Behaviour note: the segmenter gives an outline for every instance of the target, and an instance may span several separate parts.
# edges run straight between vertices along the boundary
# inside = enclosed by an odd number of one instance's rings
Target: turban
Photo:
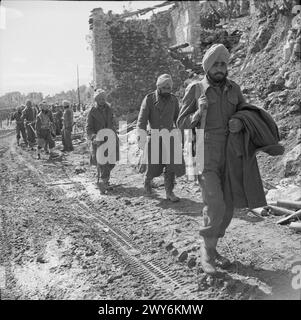
[[[62,104],[65,108],[65,106],[70,106],[70,102],[68,100],[64,100],[62,103]]]
[[[218,58],[228,64],[230,54],[227,48],[222,44],[214,44],[207,50],[203,58],[202,63],[204,71],[207,73],[213,65],[218,59]]]
[[[156,83],[157,87],[162,87],[166,85],[166,84],[170,84],[171,87],[173,84],[171,76],[168,74],[163,74],[159,76]]]
[[[95,99],[100,96],[101,96],[105,99],[106,98],[106,94],[104,90],[100,88],[98,89],[94,92],[94,99]]]

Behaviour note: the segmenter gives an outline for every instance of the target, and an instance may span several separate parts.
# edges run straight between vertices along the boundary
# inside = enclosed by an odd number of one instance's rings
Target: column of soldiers
[[[58,155],[54,152],[55,142],[55,137],[62,135],[63,152],[73,151],[72,139],[71,138],[72,129],[74,124],[73,119],[73,111],[70,103],[66,100],[63,101],[62,105],[56,104],[50,108],[49,104],[45,101],[42,101],[38,106],[34,106],[30,100],[26,100],[25,105],[18,106],[16,112],[13,113],[11,117],[11,121],[16,121],[16,132],[17,144],[19,147],[21,137],[22,135],[23,142],[26,147],[29,147],[29,150],[34,151],[34,146],[37,145],[36,151],[37,153],[37,159],[41,159],[42,148],[46,154],[49,154],[49,158],[54,158]]]
[[[158,77],[155,91],[150,93],[143,99],[137,123],[137,144],[146,154],[147,163],[144,178],[144,184],[145,196],[153,196],[152,183],[153,178],[164,174],[164,183],[167,199],[173,202],[181,200],[173,192],[176,177],[182,177],[185,173],[185,165],[183,160],[179,165],[173,158],[173,152],[177,143],[175,139],[171,140],[167,151],[161,136],[156,146],[152,143],[154,130],[166,130],[170,132],[175,128],[182,130],[192,130],[193,136],[193,149],[196,154],[198,149],[202,151],[196,174],[202,191],[202,197],[203,207],[201,208],[203,219],[199,232],[203,240],[201,259],[202,269],[208,274],[216,274],[216,265],[223,267],[229,266],[229,260],[218,253],[217,248],[218,240],[224,236],[233,216],[234,208],[254,208],[266,205],[265,197],[261,179],[256,159],[256,152],[259,148],[270,155],[278,155],[284,152],[283,147],[278,143],[280,139],[277,126],[269,114],[262,109],[247,103],[238,84],[228,78],[228,65],[230,54],[227,48],[222,44],[215,44],[208,49],[203,58],[202,65],[206,75],[196,78],[186,87],[184,96],[180,104],[176,96],[172,94],[173,81],[169,74],[164,74]],[[94,96],[95,104],[89,111],[87,122],[87,136],[91,144],[91,164],[96,165],[101,174],[102,183],[108,187],[111,171],[115,166],[110,162],[104,163],[105,154],[98,153],[98,149],[106,140],[97,138],[101,129],[110,129],[117,136],[114,125],[112,108],[106,99],[105,90],[97,89]],[[171,155],[168,163],[163,162],[163,150]],[[151,157],[154,152],[158,153],[159,161],[153,162]],[[199,130],[203,130],[203,134],[197,140]]]
[[[154,141],[154,133],[160,131],[171,132],[175,130],[181,133],[185,130],[190,130],[193,135],[192,143],[194,154],[201,155],[197,160],[196,175],[202,191],[202,225],[198,233],[203,239],[201,253],[201,265],[206,274],[216,274],[216,265],[223,267],[229,266],[229,260],[218,253],[217,248],[218,240],[224,236],[233,216],[234,208],[255,208],[267,205],[255,153],[260,150],[272,155],[283,155],[284,149],[279,143],[279,134],[277,126],[272,118],[265,110],[247,103],[238,84],[228,78],[228,65],[230,54],[227,48],[222,44],[215,44],[208,49],[203,57],[202,64],[205,73],[203,77],[195,78],[187,85],[182,101],[172,94],[173,80],[169,74],[162,74],[157,78],[155,91],[146,95],[142,102],[137,123],[137,144],[146,156],[146,168],[144,178],[144,190],[147,197],[153,197],[152,180],[163,173],[166,199],[174,203],[181,200],[174,193],[176,178],[185,175],[185,166],[182,147],[183,139],[174,135],[167,145],[161,135]],[[64,113],[56,111],[54,117],[45,100],[39,106],[39,112],[36,116],[31,102],[27,101],[24,110],[20,107],[13,116],[17,124],[17,140],[19,144],[20,132],[25,142],[32,148],[37,137],[38,147],[36,151],[39,159],[42,147],[53,155],[54,142],[53,137],[56,133],[61,133],[64,147],[63,151],[73,151],[71,136],[73,121],[73,106],[67,101],[63,102]],[[112,188],[109,184],[111,172],[119,158],[118,137],[112,109],[107,100],[106,92],[99,88],[94,94],[95,105],[88,112],[86,132],[91,147],[90,154],[90,164],[97,166],[98,178],[105,189]],[[112,162],[110,149],[103,148],[112,136],[117,150]],[[180,146],[180,162],[176,161],[175,150]],[[164,155],[169,154],[169,161],[165,162]],[[158,157],[153,161],[154,154]],[[103,149],[104,153],[98,152]]]

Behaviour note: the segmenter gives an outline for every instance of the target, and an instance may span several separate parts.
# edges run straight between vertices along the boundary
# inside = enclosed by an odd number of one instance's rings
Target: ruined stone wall
[[[177,8],[171,11],[171,19],[170,23],[169,28],[171,35],[171,41],[172,45],[186,43],[186,42],[190,44],[190,46],[182,50],[188,52],[193,51],[193,58],[197,57],[198,52],[196,51],[198,47],[199,38],[200,20],[200,4],[196,1],[183,1],[178,4]]]
[[[174,92],[178,91],[187,75],[179,61],[173,60],[168,53],[168,47],[188,42],[190,46],[184,49],[195,62],[200,62],[204,51],[202,44],[204,40],[202,22],[205,10],[210,10],[208,2],[201,5],[199,1],[178,1],[175,6],[164,11],[154,14],[149,20],[122,17],[111,13],[105,14],[101,8],[93,9],[90,20],[91,38],[94,60],[94,80],[97,87],[103,87],[108,93],[108,97],[118,115],[127,117],[128,114],[135,114],[139,109],[142,100],[145,95],[155,89],[156,78],[163,73],[170,73],[174,80]]]
[[[170,44],[170,40],[167,29],[168,21],[162,14],[150,20],[134,19],[121,19],[116,15],[104,15],[102,10],[94,10],[92,16],[93,21],[90,21],[93,37],[92,45],[93,49],[95,75],[94,79],[97,87],[103,87],[108,93],[108,100],[111,102],[117,116],[132,121],[137,115],[144,96],[154,90],[157,77],[163,73],[168,73],[172,75],[174,83],[174,87],[173,91],[177,92],[187,76],[185,71],[179,62],[174,60],[169,56],[168,47]]]
[[[112,58],[112,43],[108,25],[109,17],[105,14],[101,8],[97,8],[92,11],[90,21],[90,27],[92,36],[91,43],[93,54],[93,74],[94,80],[96,87],[107,88],[116,85],[116,80],[114,75],[111,64]]]

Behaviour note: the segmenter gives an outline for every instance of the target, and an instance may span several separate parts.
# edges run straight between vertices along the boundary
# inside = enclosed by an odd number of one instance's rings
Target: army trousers
[[[34,147],[33,146],[36,142],[36,138],[34,128],[34,124],[31,124],[27,123],[26,126],[27,139],[30,147]]]
[[[99,178],[105,181],[108,181],[110,178],[110,174],[112,170],[115,166],[115,164],[105,163],[106,164],[101,164],[97,163],[96,154],[97,150],[97,146],[96,145],[91,143],[90,146],[90,165],[93,165],[97,167],[97,178],[99,181]]]
[[[27,143],[27,137],[24,125],[17,124],[16,129],[16,134],[18,144],[21,137],[22,134],[22,136],[23,140],[26,145],[27,145],[28,141]],[[20,134],[21,132],[21,135]]]
[[[232,205],[226,203],[224,199],[224,185],[226,161],[225,153],[226,149],[226,136],[216,136],[211,138],[205,139],[204,152],[204,169],[202,173],[198,178],[201,187],[204,206],[203,209],[203,225],[200,230],[200,235],[204,237],[213,238],[219,238],[224,236],[226,230],[232,219],[234,209]]]
[[[72,142],[72,128],[64,128],[62,131],[62,141],[63,147],[65,151],[72,151],[74,150]]]

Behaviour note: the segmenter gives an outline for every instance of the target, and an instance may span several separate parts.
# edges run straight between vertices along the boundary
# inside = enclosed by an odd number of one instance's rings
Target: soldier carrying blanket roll
[[[258,168],[256,157],[256,151],[262,150],[271,155],[278,155],[283,153],[283,148],[279,143],[279,135],[277,126],[273,119],[265,110],[249,104],[245,100],[238,84],[227,78],[228,73],[227,68],[230,54],[225,46],[221,44],[215,44],[208,49],[203,58],[202,64],[206,75],[202,80],[190,84],[187,88],[183,99],[183,103],[177,123],[181,129],[204,130],[204,135],[202,139],[195,139],[197,148],[204,151],[199,168],[199,179],[201,186],[204,205],[203,210],[203,225],[200,229],[200,234],[204,239],[202,250],[201,263],[204,271],[209,274],[215,274],[215,262],[225,267],[230,262],[227,258],[220,255],[216,249],[218,240],[223,237],[232,219],[234,208],[253,208],[265,206],[266,201],[261,178]]]

